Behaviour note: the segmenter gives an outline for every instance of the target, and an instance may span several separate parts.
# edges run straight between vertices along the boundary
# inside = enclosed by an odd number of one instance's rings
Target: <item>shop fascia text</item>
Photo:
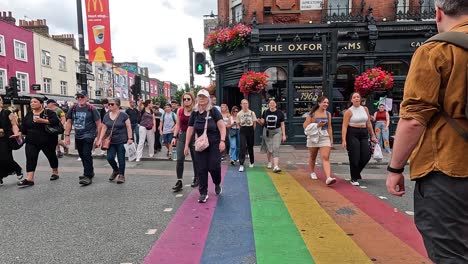
[[[322,43],[291,43],[289,44],[263,44],[259,49],[260,52],[282,52],[286,51],[291,52],[318,51],[322,51],[323,49]],[[361,50],[362,48],[362,43],[360,42],[348,42],[344,49],[347,50]]]

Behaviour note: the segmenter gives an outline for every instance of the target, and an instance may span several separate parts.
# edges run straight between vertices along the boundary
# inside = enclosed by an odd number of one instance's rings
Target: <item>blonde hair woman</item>
[[[174,192],[181,191],[183,187],[182,178],[183,180],[184,167],[184,163],[186,156],[184,150],[186,142],[188,142],[191,156],[194,174],[193,181],[191,185],[193,187],[198,186],[197,169],[194,162],[195,151],[194,146],[194,137],[187,138],[187,132],[189,120],[194,108],[195,103],[195,99],[192,93],[188,92],[185,92],[182,97],[181,107],[177,110],[177,115],[176,124],[174,130],[174,135],[171,144],[176,145],[177,155],[176,171],[177,177],[177,181],[174,187],[172,188]]]
[[[254,145],[255,131],[257,120],[255,113],[249,109],[249,104],[248,100],[244,99],[241,102],[241,111],[237,115],[236,121],[240,128],[240,151],[239,160],[240,166],[239,170],[240,172],[244,171],[244,164],[246,156],[246,152],[248,152],[250,162],[249,166],[250,168],[254,167],[254,153],[253,149]]]

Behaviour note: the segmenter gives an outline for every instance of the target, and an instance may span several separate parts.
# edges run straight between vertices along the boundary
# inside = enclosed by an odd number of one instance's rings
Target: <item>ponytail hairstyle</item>
[[[310,114],[311,116],[319,109],[320,105],[320,103],[322,103],[325,99],[329,99],[327,97],[323,96],[319,97],[317,100],[317,104],[312,107]]]

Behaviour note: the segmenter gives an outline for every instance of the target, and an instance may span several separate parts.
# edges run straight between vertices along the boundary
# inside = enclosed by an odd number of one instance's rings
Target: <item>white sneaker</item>
[[[77,160],[77,161],[81,161],[81,160],[80,156]]]
[[[275,166],[273,170],[273,172],[277,173],[282,171],[281,170],[279,167],[279,166]]]
[[[140,159],[136,159],[135,162],[140,162]]]
[[[249,168],[253,168],[254,166],[253,162],[252,164],[249,165]]]
[[[239,172],[243,172],[244,170],[244,166],[242,165],[240,165],[239,170]]]
[[[311,179],[315,180],[319,179],[318,178],[315,172],[312,172],[310,175]]]
[[[326,180],[326,185],[331,185],[335,183],[336,183],[336,178],[328,177]]]
[[[359,186],[360,185],[358,181],[354,181],[352,180],[350,181],[353,186]]]
[[[149,158],[153,158],[155,156],[150,154],[149,157]]]
[[[269,169],[273,168],[272,167],[272,163],[270,162],[268,162],[267,167]]]

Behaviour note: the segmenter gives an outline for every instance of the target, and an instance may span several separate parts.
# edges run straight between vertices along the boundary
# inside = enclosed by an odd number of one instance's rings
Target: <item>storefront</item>
[[[393,100],[391,115],[395,123],[398,115],[398,107],[403,95],[403,88],[412,55],[416,49],[437,30],[434,22],[384,22],[380,23],[340,23],[316,25],[257,25],[258,31],[253,30],[249,46],[229,52],[214,53],[214,60],[217,77],[217,96],[231,107],[239,104],[244,97],[236,86],[241,76],[246,70],[263,71],[269,75],[269,86],[261,95],[250,95],[251,107],[259,116],[267,99],[273,97],[287,117],[286,126],[288,137],[288,144],[304,144],[306,140],[302,127],[305,117],[320,96],[325,95],[331,100],[328,111],[332,113],[335,142],[341,142],[341,126],[343,113],[350,105],[349,99],[354,89],[354,78],[367,69],[378,66],[393,73],[395,80],[394,88],[389,95]],[[376,109],[374,103],[387,94],[376,94],[365,100],[372,114]],[[395,124],[390,131],[393,132]]]

